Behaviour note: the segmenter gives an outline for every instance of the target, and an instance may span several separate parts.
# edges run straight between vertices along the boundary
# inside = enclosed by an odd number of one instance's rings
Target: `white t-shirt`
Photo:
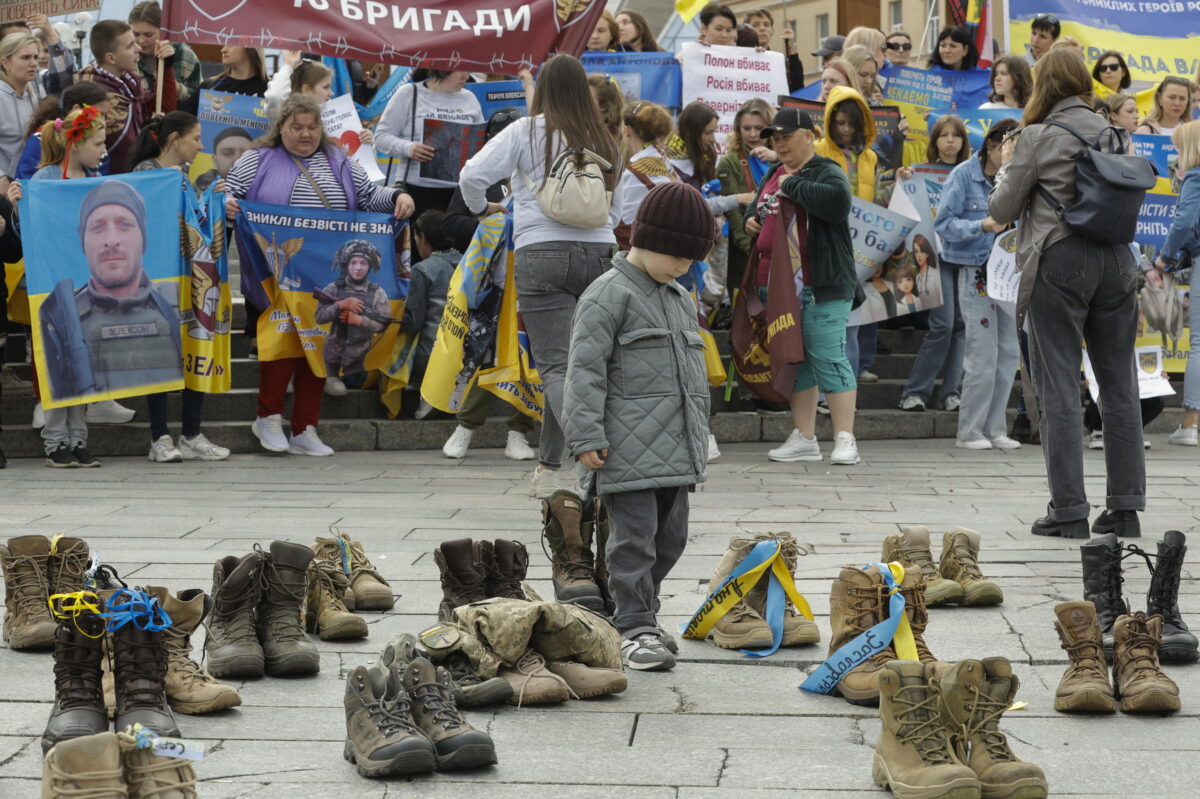
[[[466,125],[482,124],[485,120],[477,97],[465,89],[452,93],[439,92],[418,84],[407,84],[398,89],[386,106],[376,130],[374,143],[377,151],[398,158],[397,169],[390,172],[394,177],[413,185],[442,188],[454,188],[454,181],[420,177],[420,162],[410,163],[409,157],[415,143],[424,141],[424,122],[429,119]],[[413,91],[417,92],[414,117]]]

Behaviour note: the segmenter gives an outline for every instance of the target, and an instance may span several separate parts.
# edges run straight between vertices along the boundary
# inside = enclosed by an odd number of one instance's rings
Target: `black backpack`
[[[1129,154],[1121,150],[1114,152],[1104,150],[1101,141],[1107,131],[1113,131],[1112,137],[1119,147],[1122,140],[1119,130],[1110,126],[1100,133],[1093,144],[1069,126],[1058,121],[1047,121],[1046,125],[1062,128],[1078,138],[1086,146],[1074,155],[1077,200],[1068,208],[1040,183],[1038,189],[1060,218],[1076,233],[1090,240],[1107,244],[1128,244],[1134,241],[1139,216],[1146,192],[1156,184],[1157,172],[1152,162],[1143,156]]]

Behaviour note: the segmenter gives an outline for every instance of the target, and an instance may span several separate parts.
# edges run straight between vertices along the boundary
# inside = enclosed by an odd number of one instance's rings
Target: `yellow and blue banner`
[[[207,90],[201,90],[196,117],[200,120],[202,149],[191,165],[188,177],[201,189],[205,189],[219,177],[224,178],[233,164],[249,147],[251,142],[267,132],[269,125],[266,100],[262,98]]]
[[[952,112],[941,109],[931,109],[927,115],[928,128],[932,130],[938,119],[952,113],[962,119],[967,128],[969,140],[973,153],[977,153],[984,146],[984,140],[988,132],[995,123],[1003,119],[1014,119],[1019,121],[1023,112],[1021,109],[969,109],[961,108]]]
[[[617,81],[628,104],[639,99],[676,110],[682,106],[682,68],[674,54],[669,52],[610,52],[586,51],[579,58],[588,75],[600,75]]]
[[[228,260],[224,194],[215,192],[213,183],[200,198],[186,192],[184,225],[181,234],[185,268],[179,306],[180,321],[184,325],[183,346],[184,381],[187,388],[207,393],[222,393],[231,388],[231,349],[232,301],[228,278]]]
[[[891,105],[896,101],[929,108],[956,109],[975,109],[987,101],[990,93],[990,71],[982,69],[959,71],[936,68],[920,69],[912,67],[892,65],[880,71],[880,75],[886,79],[885,97]]]
[[[479,83],[467,83],[464,88],[474,94],[479,101],[483,116],[485,120],[489,119],[493,114],[505,108],[517,108],[523,116],[527,113],[527,104],[522,82],[518,80],[509,81],[490,81]]]

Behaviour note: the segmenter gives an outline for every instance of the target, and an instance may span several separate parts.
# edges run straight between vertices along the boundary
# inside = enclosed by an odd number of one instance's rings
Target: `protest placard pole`
[[[159,56],[157,65],[156,88],[156,100],[155,111],[156,115],[162,115],[162,109],[164,73],[165,60]]]

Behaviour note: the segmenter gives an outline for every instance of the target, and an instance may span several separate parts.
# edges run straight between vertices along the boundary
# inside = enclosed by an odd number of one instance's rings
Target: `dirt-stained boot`
[[[345,602],[348,609],[355,611],[375,610],[384,611],[392,609],[395,604],[395,597],[390,586],[367,557],[361,542],[354,540],[347,534],[337,533],[332,538],[317,537],[312,547],[316,558],[331,561],[340,565],[344,574],[348,575],[350,592]]]
[[[888,788],[900,799],[977,799],[980,795],[980,784],[975,772],[956,756],[938,711],[939,689],[932,665],[911,661],[891,661],[878,671],[878,682],[882,728],[875,748],[872,775],[877,785]]]
[[[235,687],[219,682],[191,657],[191,634],[201,625],[212,606],[212,601],[201,589],[188,589],[173,595],[164,587],[148,587],[145,591],[157,599],[173,623],[164,633],[167,658],[165,685],[168,702],[174,711],[186,714],[205,714],[241,705],[241,698]]]
[[[1103,653],[1101,633],[1094,605],[1088,601],[1059,603],[1054,610],[1056,618],[1055,627],[1063,649],[1067,651],[1069,662],[1057,688],[1054,707],[1061,712],[1114,713],[1117,708]]]
[[[493,542],[480,541],[482,559],[487,569],[486,590],[489,596],[514,599],[529,600],[520,584],[526,577],[529,559],[525,545],[518,541],[498,539]]]
[[[604,612],[605,607],[595,573],[593,553],[584,539],[582,530],[583,500],[570,490],[560,489],[542,502],[543,526],[543,542],[549,546],[548,554],[552,563],[552,580],[557,601],[581,606],[597,612]]]
[[[344,598],[350,590],[350,581],[336,562],[314,558],[308,568],[308,594],[305,606],[305,621],[307,631],[317,633],[322,640],[344,640],[365,638],[368,634],[368,626],[365,619],[347,608]]]
[[[409,696],[402,685],[399,673],[390,669],[374,669],[360,665],[348,675],[344,697],[347,737],[344,747],[344,758],[356,767],[362,777],[375,777],[433,772],[437,765],[437,757],[432,742],[415,723]]]
[[[214,677],[231,678],[250,678],[263,676],[265,667],[263,650],[255,631],[255,614],[261,595],[261,572],[263,557],[262,552],[256,551],[241,558],[227,556],[215,562],[212,592],[213,606],[206,629],[205,656],[207,669]]]
[[[108,730],[108,718],[101,685],[101,664],[104,654],[105,621],[100,615],[100,600],[94,593],[86,593],[65,610],[62,600],[55,601],[59,618],[55,636],[54,661],[55,697],[48,723],[42,738],[42,748],[44,753],[59,742],[96,734]]]
[[[820,633],[815,621],[811,621],[800,614],[785,595],[781,646],[792,646],[816,643],[820,642]],[[789,532],[780,531],[756,535],[756,541],[773,540],[778,542],[788,570],[794,577],[801,551],[800,546]],[[761,617],[766,618],[766,602],[768,582],[763,579],[752,591],[749,598]]]
[[[621,669],[593,667],[574,661],[556,661],[547,663],[547,670],[563,679],[578,699],[583,699],[624,692],[628,684],[627,678]]]
[[[1182,567],[1187,550],[1185,535],[1179,531],[1166,531],[1162,541],[1157,543],[1157,560],[1153,567],[1153,574],[1147,596],[1147,616],[1162,615],[1163,621],[1162,643],[1159,650],[1159,659],[1164,662],[1194,662],[1200,659],[1197,637],[1190,631],[1179,610],[1178,599]]]
[[[113,656],[116,706],[115,727],[120,730],[138,723],[161,736],[176,737],[180,734],[166,696],[165,683],[167,667],[166,630],[153,628],[164,622],[158,601],[138,589],[124,589],[107,597],[105,609],[108,614],[120,614],[117,618],[109,617],[109,644]]]
[[[121,742],[124,773],[129,790],[129,799],[197,799],[196,777],[190,760],[156,755],[152,751],[149,740],[141,742],[137,739],[133,728],[126,728],[117,734]]]
[[[904,566],[906,571],[915,570],[920,572],[924,580],[926,588],[926,603],[929,607],[960,602],[964,596],[964,589],[957,581],[943,577],[933,559],[930,547],[930,533],[927,526],[901,525],[899,535],[885,537],[882,554],[882,563],[899,562]]]
[[[98,799],[125,799],[129,795],[122,762],[122,745],[116,733],[105,731],[99,733],[61,741],[47,754],[44,761],[41,791],[41,799],[61,799],[65,797],[94,797]]]
[[[1140,611],[1130,615],[1120,616],[1114,623],[1113,679],[1121,711],[1125,713],[1161,713],[1178,711],[1181,707],[1178,686],[1160,670],[1158,652],[1161,642],[1163,620],[1161,616],[1148,617]]]
[[[830,655],[865,631],[888,617],[888,589],[877,566],[873,565],[865,570],[844,566],[831,588],[830,601],[831,638],[829,648]],[[894,649],[889,645],[856,666],[842,677],[833,692],[840,695],[852,704],[872,706],[879,702],[878,676],[886,663],[897,658]]]
[[[425,658],[418,657],[411,662],[404,674],[402,683],[411,703],[411,713],[416,725],[434,745],[439,770],[462,769],[498,763],[494,743],[487,733],[474,729],[463,717],[454,704],[450,677],[446,670],[436,667]]]
[[[1011,664],[1005,658],[993,657],[982,660],[961,660],[940,677],[940,708],[942,721],[951,738],[957,756],[973,770],[979,780],[982,799],[1046,799],[1048,790],[1045,774],[1037,765],[1020,760],[1015,756],[999,726],[1000,717],[1011,706],[1019,686],[1018,678],[1012,674]]]
[[[548,670],[543,656],[530,648],[512,667],[502,667],[496,675],[508,682],[512,689],[512,693],[508,700],[508,704],[520,707],[528,705],[554,704],[566,701],[571,698],[572,692],[569,686],[562,677]]]
[[[56,536],[50,540],[49,579],[49,594],[65,594],[84,590],[84,576],[90,564],[91,552],[86,542],[79,538]]]
[[[935,673],[940,673],[949,665],[938,661],[929,649],[924,639],[924,634],[927,628],[929,619],[925,597],[925,586],[920,572],[916,570],[906,571],[900,587],[905,600],[905,611],[913,637],[919,661],[925,664],[935,664]]]
[[[998,584],[982,575],[978,562],[981,534],[963,527],[957,527],[943,534],[943,549],[939,570],[940,576],[958,583],[963,590],[963,596],[957,601],[964,606],[983,606],[1003,604],[1003,592]]]
[[[729,649],[760,649],[772,646],[773,638],[771,628],[751,600],[757,585],[714,624],[710,632],[713,642],[719,647]],[[709,596],[719,588],[757,543],[756,539],[733,536],[707,584]],[[765,602],[765,592],[761,600]]]
[[[1097,619],[1101,630],[1104,655],[1111,663],[1113,647],[1113,625],[1117,617],[1127,612],[1127,606],[1122,595],[1123,574],[1122,567],[1121,541],[1113,532],[1095,538],[1080,545],[1083,586],[1083,598],[1095,606]]]
[[[3,624],[3,638],[13,650],[40,650],[53,648],[55,644],[55,632],[58,625],[51,615],[48,605],[50,590],[50,542],[44,535],[29,535],[10,539],[7,546],[0,546],[0,559],[5,585],[5,614]]]
[[[301,545],[276,539],[270,546],[270,553],[263,563],[262,593],[256,612],[256,631],[263,650],[267,675],[276,676],[316,675],[320,669],[319,653],[314,643],[308,638],[302,625],[301,614],[307,591],[308,566],[313,560],[313,550]]]
[[[489,598],[487,584],[488,568],[483,559],[480,543],[467,538],[442,542],[434,551],[434,561],[438,567],[443,594],[438,616],[441,621],[450,621],[454,608]]]

